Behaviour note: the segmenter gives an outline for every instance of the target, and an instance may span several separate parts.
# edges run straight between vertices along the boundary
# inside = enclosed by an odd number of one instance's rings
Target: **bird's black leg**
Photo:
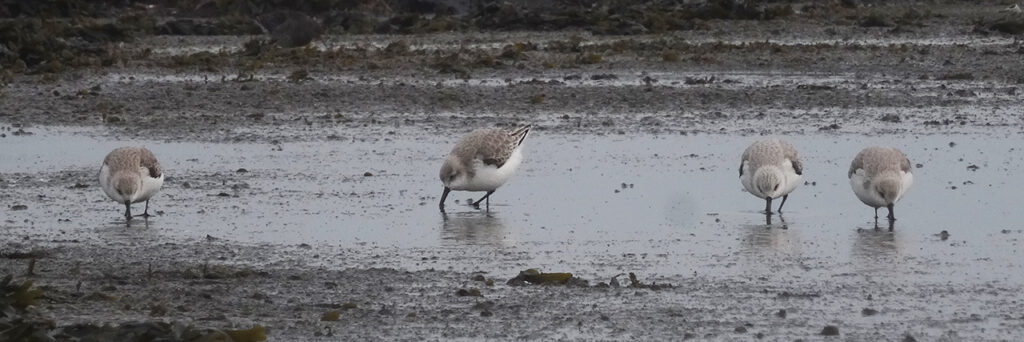
[[[889,212],[888,217],[889,220],[891,221],[895,221],[896,219],[894,216],[893,207],[894,209],[894,204],[889,204],[887,207]]]
[[[443,209],[445,208],[444,204],[446,199],[448,195],[451,190],[449,187],[444,187],[443,193],[439,203],[439,208],[442,213],[446,210]]]
[[[147,200],[146,203],[145,210],[144,208],[144,213],[139,215],[135,215],[137,216],[145,218],[147,218],[151,216],[152,215],[148,214],[148,208],[149,200]]]
[[[766,215],[771,215],[772,213],[771,207],[772,199],[771,197],[766,197],[766,204],[765,211],[764,211]]]
[[[778,211],[781,215],[782,211],[783,210],[781,210],[785,203],[788,198],[788,194],[787,194],[783,196],[783,199],[779,206]]]
[[[485,200],[488,200],[486,204],[487,206],[487,210],[489,210],[489,196],[494,193],[494,190],[486,192],[486,195],[470,205],[478,209],[479,209],[479,204]]]
[[[127,221],[130,221],[132,218],[130,207],[130,201],[125,201],[125,203],[124,203],[126,208],[125,213],[125,217]]]
[[[874,217],[877,222],[878,216],[878,207],[875,207],[874,210],[875,210],[875,214]]]

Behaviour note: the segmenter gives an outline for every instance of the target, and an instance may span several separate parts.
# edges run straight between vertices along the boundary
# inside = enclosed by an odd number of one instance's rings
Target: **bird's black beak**
[[[444,187],[443,193],[440,200],[439,204],[439,208],[441,212],[444,212],[444,204],[446,199],[448,195],[451,190],[449,187]]]

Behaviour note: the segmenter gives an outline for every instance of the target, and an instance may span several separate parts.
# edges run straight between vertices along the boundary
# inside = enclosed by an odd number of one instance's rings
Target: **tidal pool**
[[[441,190],[437,169],[458,136],[399,130],[394,134],[336,140],[271,144],[231,144],[122,140],[85,129],[38,127],[29,136],[7,136],[0,151],[0,176],[6,184],[5,207],[24,203],[28,210],[4,211],[6,230],[20,234],[51,234],[56,238],[90,238],[124,242],[142,239],[207,237],[248,243],[309,244],[315,249],[352,248],[386,252],[380,264],[410,269],[447,268],[463,271],[536,268],[572,272],[585,277],[602,277],[632,270],[669,278],[692,277],[834,277],[865,272],[898,281],[1023,282],[1020,245],[1024,219],[1020,198],[1023,137],[1018,133],[904,135],[810,134],[785,137],[798,148],[805,165],[804,184],[789,197],[784,214],[767,225],[762,201],[742,191],[737,172],[741,150],[761,136],[699,134],[683,135],[552,135],[537,129],[526,141],[524,162],[518,174],[492,197],[490,212],[468,208],[465,203],[483,193],[452,192],[446,216],[438,212],[437,203]],[[152,200],[151,209],[163,214],[125,228],[117,205],[105,197],[96,185],[95,173],[104,155],[116,146],[145,145],[158,156],[169,177],[162,192]],[[915,185],[896,208],[895,230],[875,229],[873,210],[856,200],[846,178],[850,160],[863,146],[888,145],[902,149],[915,165]],[[320,260],[327,266],[346,267],[345,259]]]

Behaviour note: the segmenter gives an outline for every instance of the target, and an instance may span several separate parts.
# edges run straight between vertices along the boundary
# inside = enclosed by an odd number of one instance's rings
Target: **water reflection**
[[[788,229],[788,225],[785,220],[781,213],[779,214],[778,215],[778,219],[779,225],[774,227],[775,228],[786,229]],[[772,219],[774,215],[773,215],[769,213],[765,215],[766,224],[766,228],[773,228],[773,220]]]
[[[788,229],[788,225],[783,216],[777,214],[775,215],[765,215],[765,225],[748,225],[744,226],[743,245],[745,254],[763,254],[766,250],[776,252],[780,252],[790,254],[798,252],[799,242],[797,231]]]
[[[106,222],[103,225],[96,227],[95,232],[102,238],[110,240],[150,240],[158,235],[155,220],[151,219],[135,218],[126,223],[124,219],[120,219]]]
[[[888,268],[891,264],[901,253],[904,248],[900,232],[888,230],[888,225],[881,226],[876,222],[873,226],[857,227],[856,234],[853,244],[852,254],[854,259],[862,263],[869,268],[881,267]]]
[[[441,239],[444,244],[494,245],[505,246],[510,246],[514,243],[501,219],[493,212],[458,212],[460,213],[442,214],[443,221]]]

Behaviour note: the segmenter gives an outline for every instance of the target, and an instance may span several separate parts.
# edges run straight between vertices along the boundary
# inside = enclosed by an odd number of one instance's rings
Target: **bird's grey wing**
[[[510,158],[511,154],[518,142],[513,136],[508,135],[508,133],[500,130],[494,130],[480,136],[481,139],[477,142],[476,156],[482,160],[485,165],[492,165],[498,168],[502,167],[505,163]]]
[[[857,155],[852,162],[848,173],[848,178],[851,178],[856,171],[856,170],[861,169],[864,167],[864,153],[858,153]]]
[[[798,154],[795,148],[789,142],[782,141],[782,145],[784,157],[790,160],[795,171],[798,175],[802,175],[802,164],[799,159]]]
[[[153,178],[158,178],[161,176],[162,172],[161,168],[155,156],[152,152],[145,148],[141,148],[140,161],[140,166],[147,168],[149,172],[149,176]]]

